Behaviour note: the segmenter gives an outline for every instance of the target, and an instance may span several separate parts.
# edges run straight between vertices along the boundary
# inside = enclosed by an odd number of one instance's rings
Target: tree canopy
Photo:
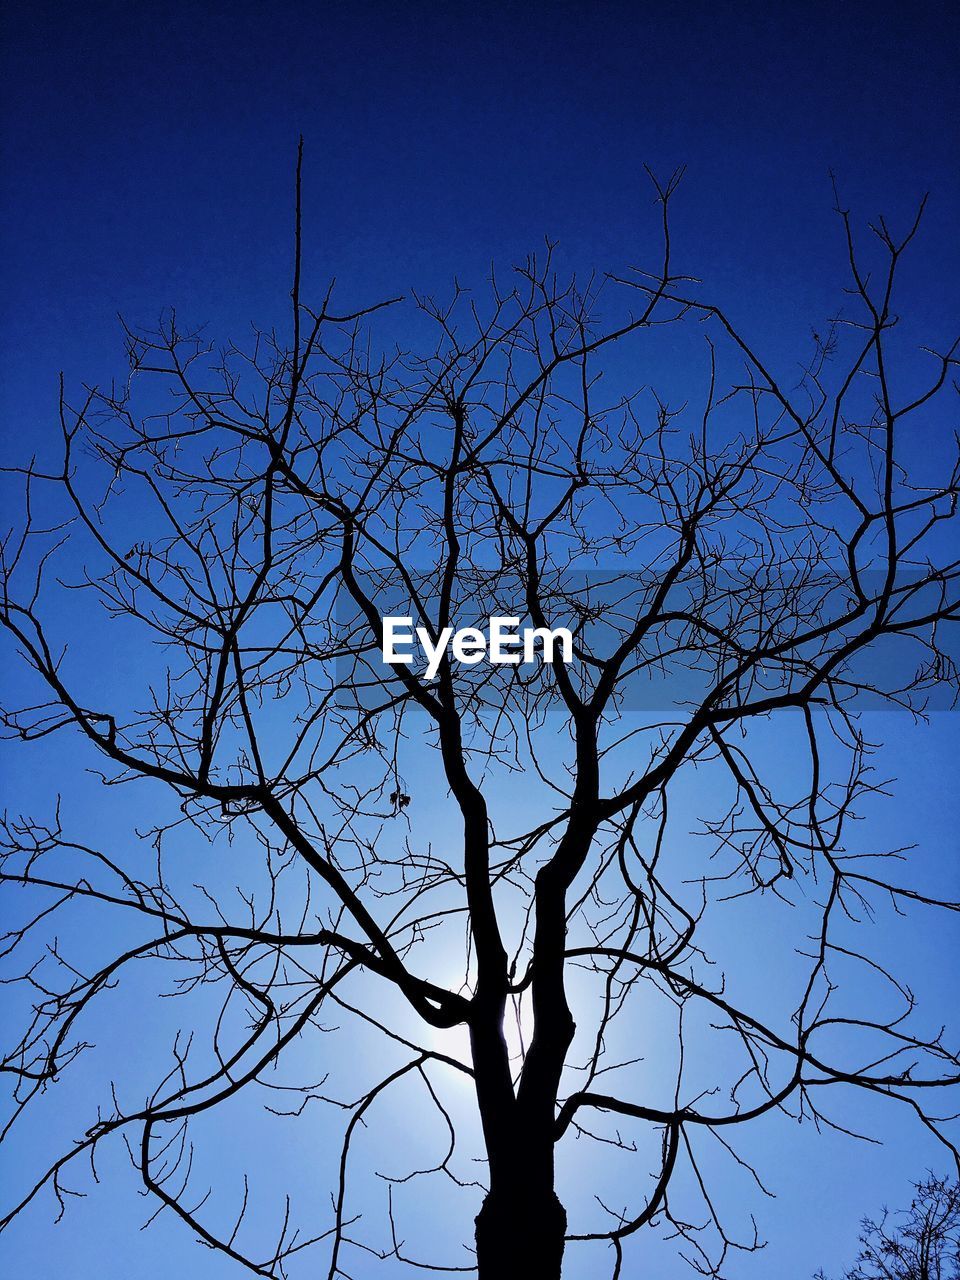
[[[85,1056],[84,1020],[113,985],[158,962],[173,975],[177,1029],[144,1097],[122,1087],[47,1167],[28,1174],[5,1223],[47,1188],[63,1202],[76,1168],[119,1139],[158,1210],[175,1214],[206,1244],[263,1276],[293,1275],[302,1258],[324,1249],[330,1280],[375,1257],[496,1276],[558,1276],[569,1243],[607,1249],[614,1277],[641,1228],[661,1228],[702,1274],[718,1274],[730,1250],[760,1247],[756,1227],[730,1227],[717,1196],[716,1155],[742,1171],[737,1132],[775,1111],[845,1128],[829,1097],[854,1089],[905,1107],[957,1156],[934,1099],[960,1081],[958,1049],[930,1019],[865,927],[877,910],[957,911],[948,894],[912,879],[901,849],[860,848],[851,833],[861,809],[883,790],[862,712],[880,705],[918,716],[956,694],[950,630],[960,617],[956,523],[960,468],[940,412],[957,364],[957,343],[931,341],[921,369],[898,343],[895,284],[921,219],[897,236],[881,220],[863,251],[843,210],[852,296],[786,379],[696,281],[676,269],[668,215],[680,175],[654,186],[663,237],[656,266],[615,276],[564,279],[552,246],[479,292],[349,307],[303,294],[299,177],[290,325],[220,347],[169,313],[153,331],[127,327],[128,380],[60,396],[61,461],[20,468],[26,514],[4,543],[0,617],[33,681],[25,705],[4,709],[6,731],[28,742],[68,732],[109,788],[143,783],[138,838],[125,850],[73,838],[67,816],[7,816],[0,876],[18,914],[6,939],[24,997],[24,1019],[2,1062],[14,1085],[16,1126]],[[231,1209],[211,1201],[192,1173],[197,1126],[243,1093],[302,1117],[309,1102],[344,1120],[328,1206],[305,1225],[290,1205],[268,1243],[245,1177]],[[382,662],[383,617],[406,615],[433,636],[498,614],[573,633],[572,657],[497,666],[440,661],[436,674]],[[442,1134],[440,1155],[388,1181],[386,1245],[351,1200],[355,1139],[411,1083]],[[410,1252],[399,1213],[411,1179],[461,1189],[468,1251],[443,1262]],[[560,1204],[555,1171],[589,1143],[622,1176],[616,1201],[585,1185],[581,1202]],[[338,1037],[383,1035],[378,1054],[352,1060],[353,1092],[320,1085],[332,1023]],[[449,1093],[457,1076],[471,1082],[485,1164],[462,1165]],[[906,434],[929,433],[926,473],[907,465]],[[44,945],[68,912],[79,922],[61,944]],[[455,1027],[467,1033],[469,1052],[450,1049]]]

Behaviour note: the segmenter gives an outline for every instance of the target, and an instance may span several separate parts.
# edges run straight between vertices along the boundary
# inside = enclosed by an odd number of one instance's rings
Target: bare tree
[[[844,1280],[956,1280],[960,1275],[960,1189],[957,1182],[931,1174],[913,1187],[916,1193],[908,1210],[896,1216],[885,1209],[879,1221],[867,1217],[863,1220],[860,1238],[860,1251],[856,1264],[844,1272]],[[826,1280],[821,1271],[817,1280]],[[894,1224],[897,1217],[901,1219],[900,1225]]]
[[[617,1277],[629,1239],[658,1225],[702,1274],[717,1274],[730,1249],[760,1246],[726,1225],[710,1176],[716,1152],[741,1167],[737,1131],[775,1110],[846,1128],[824,1096],[853,1088],[897,1102],[958,1155],[929,1098],[960,1082],[960,1058],[862,936],[875,908],[957,911],[957,904],[899,871],[906,851],[849,848],[848,825],[878,790],[861,714],[869,699],[916,715],[957,681],[946,632],[960,616],[955,530],[960,469],[950,460],[934,484],[905,468],[904,431],[932,432],[957,362],[957,343],[928,353],[929,380],[910,392],[895,334],[895,280],[921,218],[899,239],[882,220],[872,231],[881,270],[865,268],[844,211],[853,299],[812,347],[796,383],[779,380],[748,337],[673,266],[668,211],[679,177],[655,186],[663,248],[655,271],[561,283],[551,245],[478,301],[458,288],[449,306],[416,297],[404,346],[377,351],[378,306],[349,311],[302,297],[299,174],[290,332],[256,331],[249,344],[218,349],[168,315],[154,332],[127,329],[130,380],[60,401],[62,463],[25,467],[26,517],[4,544],[2,621],[46,695],[5,711],[7,732],[28,741],[68,732],[100,761],[105,784],[164,783],[178,806],[126,851],[85,846],[49,815],[6,820],[2,875],[18,917],[5,943],[34,999],[24,1030],[2,1060],[15,1085],[13,1124],[83,1053],[83,1022],[102,993],[136,966],[161,959],[176,969],[182,1028],[145,1101],[100,1112],[6,1212],[7,1223],[46,1188],[63,1202],[73,1169],[111,1140],[125,1140],[146,1192],[209,1245],[264,1276],[281,1276],[309,1247],[326,1250],[328,1276],[348,1275],[352,1252],[489,1277],[557,1277],[569,1241],[605,1245]],[[351,1189],[351,1141],[404,1081],[419,1083],[450,1137],[433,1167],[407,1176],[464,1184],[446,1088],[464,1073],[472,1078],[487,1167],[473,1254],[440,1266],[409,1252],[389,1184],[385,1243],[362,1233]],[[257,1246],[245,1191],[232,1220],[219,1220],[192,1178],[192,1122],[238,1095],[261,1092],[280,1111],[326,1104],[347,1118],[330,1216],[301,1235],[289,1209],[276,1242]],[[436,676],[381,660],[384,616],[409,616],[430,640],[494,614],[573,632],[570,660],[493,665],[442,657]],[[276,1072],[332,1016],[384,1035],[380,1078],[352,1099]],[[116,645],[137,647],[139,686],[106,673],[74,669],[49,604],[63,590],[100,602]],[[771,1013],[725,952],[741,906],[780,919],[781,1008]],[[554,1165],[577,1139],[636,1164],[620,1203],[560,1204]],[[140,922],[92,972],[44,941],[55,916],[87,906]],[[696,327],[704,377],[696,390],[643,389],[667,339]],[[235,849],[232,896],[171,863],[171,847],[196,837]],[[693,775],[707,813],[700,821],[668,804]],[[653,1022],[673,1027],[652,1073],[641,1064]],[[440,980],[438,948],[457,948],[463,982]],[[444,1028],[468,1029],[468,1060],[442,1049]],[[456,814],[426,832],[417,812]]]

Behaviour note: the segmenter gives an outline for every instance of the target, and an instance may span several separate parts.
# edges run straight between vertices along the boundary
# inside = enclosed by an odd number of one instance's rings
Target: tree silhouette
[[[896,1216],[901,1219],[900,1225],[895,1225],[891,1214],[886,1209],[879,1221],[867,1218],[863,1220],[860,1238],[861,1249],[856,1264],[844,1272],[844,1280],[955,1280],[960,1274],[960,1191],[956,1182],[931,1175],[914,1186],[916,1194],[908,1210]],[[826,1280],[821,1271],[817,1280]]]
[[[737,1164],[736,1131],[775,1110],[846,1128],[824,1108],[828,1088],[857,1089],[903,1104],[957,1156],[928,1099],[960,1081],[958,1052],[923,1024],[910,991],[860,937],[874,909],[958,909],[899,870],[904,851],[849,848],[848,828],[862,803],[879,791],[860,711],[878,704],[916,713],[957,683],[946,632],[960,616],[955,526],[960,470],[954,461],[933,485],[905,468],[904,431],[937,432],[936,407],[957,363],[957,344],[930,354],[927,383],[905,395],[893,325],[896,274],[921,218],[899,239],[881,221],[873,230],[882,269],[867,271],[843,211],[852,281],[850,311],[817,335],[796,386],[781,382],[747,336],[673,265],[668,211],[680,176],[655,186],[663,248],[655,271],[562,283],[551,246],[477,299],[458,288],[449,306],[416,297],[400,348],[378,351],[379,305],[340,311],[330,291],[313,307],[302,297],[299,163],[290,329],[218,349],[168,315],[154,332],[126,329],[129,381],[60,400],[63,464],[22,468],[27,514],[3,545],[2,622],[46,694],[5,712],[7,732],[28,741],[70,732],[109,784],[162,783],[176,801],[126,853],[75,841],[57,816],[6,819],[1,873],[17,918],[5,942],[32,1004],[3,1068],[14,1079],[16,1124],[83,1053],[90,1007],[128,972],[160,960],[176,975],[178,1034],[145,1099],[103,1109],[46,1169],[30,1175],[5,1224],[46,1188],[64,1204],[73,1170],[111,1140],[125,1141],[146,1193],[208,1244],[263,1276],[280,1276],[323,1249],[329,1277],[351,1274],[348,1257],[382,1258],[490,1277],[558,1277],[568,1241],[606,1245],[615,1277],[634,1233],[659,1224],[703,1274],[717,1273],[730,1249],[760,1245],[726,1226],[711,1180],[711,1146]],[[478,1194],[456,1163],[456,1127],[445,1091],[454,1075],[471,1079],[487,1163],[472,1252],[444,1266],[410,1254],[398,1216],[401,1178],[388,1183],[389,1245],[361,1235],[350,1146],[404,1082],[418,1084],[450,1137],[435,1165],[404,1176],[463,1185],[466,1221]],[[232,1215],[218,1216],[192,1173],[194,1122],[242,1093],[264,1092],[269,1107],[301,1114],[309,1101],[346,1120],[329,1216],[301,1232],[289,1206],[277,1239],[259,1242],[247,1182]],[[381,661],[382,618],[407,615],[432,636],[497,615],[574,633],[572,660],[497,665],[442,660],[437,676]],[[295,1053],[333,1019],[384,1036],[378,1079],[354,1098],[328,1096]],[[754,920],[776,911],[783,974],[777,1011],[734,980],[731,915],[747,904]],[[620,1205],[559,1203],[554,1162],[577,1140],[634,1165]],[[102,606],[104,652],[135,653],[134,672],[75,663],[63,647],[78,595]],[[48,937],[58,915],[92,908],[110,957],[89,970]],[[693,328],[703,381],[682,395],[642,385]],[[176,848],[229,848],[227,879],[204,879]],[[695,779],[702,820],[669,801]],[[469,1056],[444,1049],[456,1026],[469,1032]],[[463,981],[448,982],[440,952],[458,955]],[[656,1069],[641,1063],[657,1025]]]

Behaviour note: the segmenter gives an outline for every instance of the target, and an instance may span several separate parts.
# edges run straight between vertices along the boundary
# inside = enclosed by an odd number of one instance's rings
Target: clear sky
[[[797,365],[798,345],[837,304],[845,268],[828,175],[835,171],[844,199],[862,222],[881,212],[901,223],[927,189],[932,193],[924,232],[910,268],[911,323],[930,340],[954,326],[960,247],[958,20],[956,5],[943,3],[329,4],[30,4],[7,0],[2,56],[2,249],[0,426],[5,461],[45,452],[54,436],[58,370],[71,386],[108,379],[124,369],[117,314],[145,323],[170,304],[221,340],[287,314],[290,258],[292,162],[298,134],[305,135],[306,279],[318,290],[334,274],[342,297],[355,305],[411,289],[444,291],[455,277],[478,284],[492,260],[504,266],[552,237],[569,264],[615,270],[649,258],[656,226],[643,164],[661,173],[688,166],[674,222],[679,267],[700,275],[743,327],[763,336],[782,370]],[[860,1215],[903,1200],[936,1151],[902,1116],[890,1114],[883,1149],[776,1125],[760,1131],[753,1149],[777,1200],[756,1199],[766,1252],[731,1263],[732,1280],[801,1279],[850,1257]],[[143,1235],[136,1228],[148,1213],[121,1158],[53,1230],[50,1202],[38,1204],[0,1243],[0,1272],[9,1276],[155,1280],[172,1275],[226,1280],[239,1270],[197,1246],[182,1227],[162,1219]],[[874,815],[863,836],[921,845],[924,871],[956,895],[958,716],[940,715],[929,728],[878,717],[891,746],[883,772],[901,777],[899,796]],[[925,923],[891,936],[939,1021],[955,998],[956,936],[931,934]],[[73,749],[51,743],[31,751],[3,749],[4,800],[9,809],[41,810]],[[106,840],[130,829],[131,802],[69,784],[80,822]],[[303,1126],[269,1157],[278,1187],[328,1159],[323,1131]],[[53,1112],[36,1144],[53,1143],[67,1117]],[[236,1137],[226,1121],[217,1134],[226,1163]],[[111,1017],[135,1022],[142,1012],[121,999]],[[24,1169],[4,1167],[4,1202]],[[669,1280],[687,1273],[677,1262],[657,1272]]]

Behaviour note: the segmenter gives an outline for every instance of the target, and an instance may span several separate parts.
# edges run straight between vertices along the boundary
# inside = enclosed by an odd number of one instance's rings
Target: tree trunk
[[[560,1280],[567,1218],[565,1210],[550,1185],[537,1185],[518,1176],[491,1188],[476,1219],[476,1239],[479,1280]]]

